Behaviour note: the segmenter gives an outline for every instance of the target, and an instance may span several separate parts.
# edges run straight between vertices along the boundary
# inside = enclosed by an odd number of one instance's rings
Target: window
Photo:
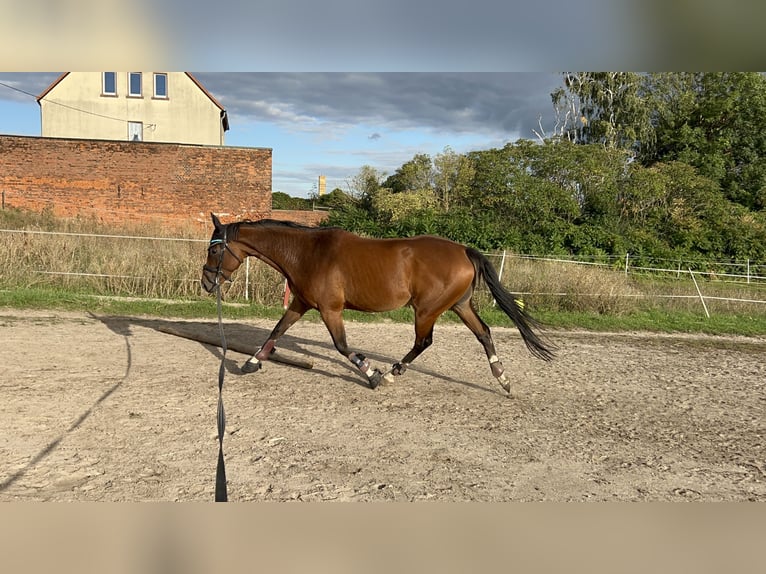
[[[102,95],[117,96],[116,85],[116,72],[103,72],[102,83]]]
[[[168,78],[167,74],[163,73],[154,73],[154,97],[157,98],[168,99]]]
[[[128,95],[131,97],[142,97],[142,72],[130,72],[128,86],[129,84],[129,90]]]

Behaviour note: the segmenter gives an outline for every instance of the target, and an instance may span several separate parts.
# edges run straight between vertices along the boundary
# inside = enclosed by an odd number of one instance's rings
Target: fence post
[[[699,297],[701,301],[707,318],[709,319],[710,317],[705,301],[697,282],[693,272],[692,272],[691,268],[688,268],[691,277],[693,281]]]
[[[499,271],[498,276],[501,284],[502,286],[502,279],[504,268],[506,257],[506,251],[504,248],[503,252]],[[493,307],[495,307],[497,302],[493,297]]]
[[[747,282],[749,285],[750,281],[750,260],[748,257],[747,262]]]
[[[626,278],[628,274],[629,258],[629,252],[626,252],[625,265],[625,272]]]
[[[499,272],[499,277],[501,284],[502,282],[505,262],[506,260],[506,251],[504,248],[503,252]]]

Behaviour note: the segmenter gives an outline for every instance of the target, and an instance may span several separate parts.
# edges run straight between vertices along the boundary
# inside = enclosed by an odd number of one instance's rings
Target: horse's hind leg
[[[258,371],[262,365],[262,361],[267,360],[274,350],[275,342],[296,322],[305,314],[308,308],[300,299],[294,297],[290,305],[278,322],[270,334],[267,340],[244,364],[241,369],[243,373],[252,373]]]
[[[434,316],[433,313],[418,312],[416,309],[415,320],[415,341],[411,350],[398,362],[393,365],[391,371],[383,377],[388,381],[392,381],[394,376],[400,375],[404,373],[411,362],[416,358],[432,344],[433,340],[433,329],[438,315]]]
[[[370,364],[369,360],[363,355],[349,349],[346,339],[345,329],[342,318],[342,310],[337,310],[329,311],[325,309],[320,309],[321,316],[331,336],[336,349],[344,356],[349,359],[359,371],[367,377],[370,388],[375,389],[380,383],[382,379],[382,373],[377,368],[373,369]]]
[[[510,382],[507,378],[504,372],[504,367],[497,356],[494,343],[489,328],[478,315],[474,307],[472,298],[468,296],[451,308],[460,318],[467,327],[471,330],[482,345],[489,361],[492,372],[504,390],[510,395]]]

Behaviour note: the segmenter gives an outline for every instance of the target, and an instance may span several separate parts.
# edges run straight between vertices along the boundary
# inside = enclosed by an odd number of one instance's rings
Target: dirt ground
[[[548,331],[547,337],[559,347],[556,360],[547,364],[530,356],[514,329],[493,329],[500,357],[517,386],[509,398],[493,378],[478,341],[462,325],[437,324],[433,344],[401,378],[370,391],[346,360],[336,353],[323,324],[301,321],[283,338],[280,348],[314,360],[311,371],[269,362],[259,373],[243,375],[239,368],[247,355],[228,351],[224,391],[227,425],[224,447],[230,501],[688,501],[766,501],[766,338],[753,338]],[[0,309],[0,501],[212,501],[218,448],[216,425],[217,377],[222,352],[216,347],[161,332],[166,327],[218,336],[216,322]],[[382,368],[401,358],[412,345],[411,325],[347,323],[348,341]],[[228,341],[262,343],[274,321],[224,321]]]

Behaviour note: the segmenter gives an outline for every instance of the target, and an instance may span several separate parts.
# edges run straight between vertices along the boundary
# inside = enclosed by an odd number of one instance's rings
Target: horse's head
[[[222,224],[216,216],[211,213],[214,229],[209,243],[207,259],[203,267],[201,282],[203,288],[209,293],[213,292],[224,281],[230,281],[233,273],[243,263],[243,254],[238,252],[230,244],[230,239],[228,235],[229,226]]]

